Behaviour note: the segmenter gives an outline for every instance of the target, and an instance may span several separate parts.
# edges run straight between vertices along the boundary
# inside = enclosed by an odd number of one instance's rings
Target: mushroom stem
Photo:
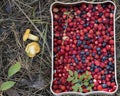
[[[30,33],[28,38],[31,40],[38,41],[40,39],[36,36],[31,34]]]

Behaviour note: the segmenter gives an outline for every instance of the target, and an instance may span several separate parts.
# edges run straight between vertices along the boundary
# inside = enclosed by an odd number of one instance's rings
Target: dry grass
[[[17,82],[16,86],[12,89],[17,91],[17,93],[21,96],[53,96],[49,89],[51,74],[51,27],[50,14],[49,9],[50,11],[50,5],[57,0],[1,0],[0,3],[0,80],[5,81],[7,80],[7,71],[10,65],[14,64],[17,61],[21,62],[22,66],[22,70],[12,78],[11,79]],[[32,31],[32,33],[40,37],[40,41],[39,42],[41,46],[41,52],[35,58],[31,59],[26,55],[24,50],[26,45],[27,44],[32,41],[29,40],[25,42],[22,41],[22,36],[24,32],[29,27]],[[119,28],[120,21],[120,4],[119,0],[114,0],[117,6],[117,10],[116,17],[119,17],[116,21],[116,36],[118,52],[120,50],[119,46],[120,40],[120,26]],[[120,73],[120,67],[119,63],[120,63],[119,59],[117,59],[117,66],[118,72],[117,70],[118,80],[119,84],[120,78],[119,79]],[[69,2],[80,1],[82,0],[58,0],[60,1]],[[120,96],[120,88],[117,93],[112,96]],[[88,0],[91,1],[104,1],[102,0]],[[5,91],[4,96],[9,96],[8,93],[7,95]],[[104,96],[102,95],[94,95],[95,96]],[[67,95],[65,96],[69,96],[71,95]],[[90,95],[90,96],[94,96],[92,95]]]

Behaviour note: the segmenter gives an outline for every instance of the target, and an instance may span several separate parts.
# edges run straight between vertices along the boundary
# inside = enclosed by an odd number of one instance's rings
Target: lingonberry
[[[101,85],[98,85],[97,89],[100,91],[103,89]]]
[[[67,88],[63,85],[61,86],[60,86],[62,91],[63,91]]]
[[[53,12],[56,13],[60,10],[57,8],[53,8]]]

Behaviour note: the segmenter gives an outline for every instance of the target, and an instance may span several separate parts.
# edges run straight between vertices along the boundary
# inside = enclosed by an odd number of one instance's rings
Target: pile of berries
[[[72,87],[72,83],[67,81],[67,79],[69,76],[68,70],[77,71],[79,76],[87,71],[92,75],[92,79],[89,82],[94,84],[93,91],[100,91],[113,92],[116,90],[115,73],[114,49],[114,6],[112,3],[108,2],[106,3],[98,4],[94,4],[82,3],[74,5],[58,6],[53,7],[53,15],[54,41],[54,72],[52,88],[55,93],[67,92],[71,92],[73,91]],[[83,93],[89,92],[88,91],[85,86],[84,88],[83,86]]]

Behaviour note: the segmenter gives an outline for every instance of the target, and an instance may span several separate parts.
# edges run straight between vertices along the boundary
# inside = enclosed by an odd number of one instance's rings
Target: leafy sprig
[[[92,74],[91,76],[87,70],[84,74],[83,74],[79,76],[77,71],[74,71],[74,72],[70,70],[68,71],[70,76],[67,78],[67,81],[72,83],[74,85],[72,87],[73,91],[78,92],[78,91],[83,92],[83,90],[82,86],[86,86],[87,90],[92,91],[92,87],[94,87],[94,83],[89,84],[91,83],[88,82],[92,79]]]
[[[20,71],[21,67],[21,66],[20,62],[16,62],[18,63],[12,65],[8,70],[8,79],[10,79],[10,77],[11,77],[19,71]],[[7,82],[3,82],[0,86],[0,91],[5,91],[11,88],[15,85],[16,82],[12,81],[5,81]]]

